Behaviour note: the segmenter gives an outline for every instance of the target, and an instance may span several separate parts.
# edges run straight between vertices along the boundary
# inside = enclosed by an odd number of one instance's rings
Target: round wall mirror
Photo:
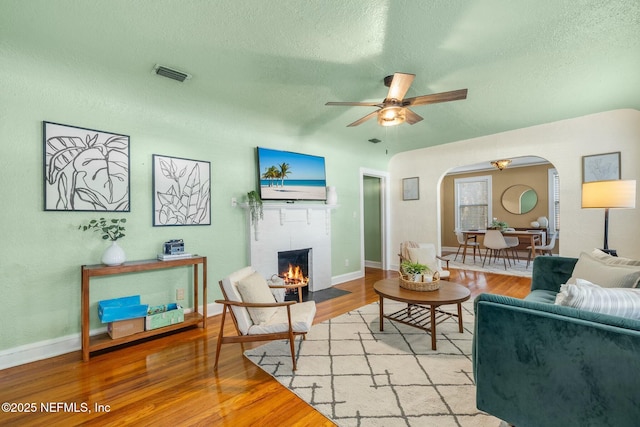
[[[515,185],[506,189],[502,196],[501,201],[504,208],[511,213],[516,214],[524,214],[529,212],[537,205],[538,197],[534,189],[526,185]]]

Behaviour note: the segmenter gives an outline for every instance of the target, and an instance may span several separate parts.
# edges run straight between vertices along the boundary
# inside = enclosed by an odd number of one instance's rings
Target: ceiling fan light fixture
[[[511,162],[511,160],[509,159],[502,159],[500,160],[492,161],[491,164],[493,166],[499,170],[501,171],[506,168],[508,167]]]
[[[384,126],[393,126],[398,125],[404,123],[406,119],[405,112],[404,108],[397,106],[390,106],[381,109],[378,113],[378,121],[379,125]]]

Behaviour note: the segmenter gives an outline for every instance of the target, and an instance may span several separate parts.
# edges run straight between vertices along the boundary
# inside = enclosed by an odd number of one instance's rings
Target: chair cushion
[[[629,288],[636,287],[640,278],[640,265],[624,264],[614,264],[606,258],[603,259],[595,257],[591,254],[582,251],[575,266],[571,277],[566,284],[575,284],[577,279],[583,279],[596,284],[602,287],[613,288]]]
[[[276,302],[283,302],[285,299],[285,288],[270,288],[271,292],[275,298]],[[279,277],[274,275],[271,279],[267,280],[267,285],[271,287],[272,286],[284,286],[285,284],[284,280]]]
[[[420,247],[416,248],[406,248],[409,255],[409,259],[413,262],[425,265],[432,271],[439,271],[439,266],[436,261],[437,261],[435,252],[435,248],[431,247]]]
[[[555,304],[606,314],[622,317],[636,319],[640,319],[640,289],[616,288],[604,288],[585,280],[577,279],[575,284],[562,284],[556,299]]]
[[[306,302],[292,304],[290,307],[291,311],[292,327],[294,332],[308,332],[312,325],[316,311],[315,301],[304,301]],[[248,334],[251,335],[269,333],[284,332],[288,331],[288,324],[287,311],[286,307],[278,307],[275,314],[266,322],[261,324],[255,324],[249,328]]]
[[[275,299],[268,286],[265,278],[255,271],[250,275],[239,280],[237,287],[243,302],[254,303],[274,303]],[[277,307],[259,308],[248,307],[247,309],[254,324],[262,324],[267,322],[276,313]]]
[[[234,272],[222,280],[223,288],[228,300],[236,302],[243,302],[242,298],[237,288],[240,279],[247,277],[256,271],[250,266]],[[253,323],[248,311],[245,307],[231,307],[232,310],[237,323],[238,328],[241,334],[245,335]]]
[[[450,275],[450,271],[442,269],[439,261],[436,257],[435,246],[429,243],[426,244],[420,244],[420,246],[416,248],[411,247],[407,248],[408,257],[412,262],[426,265],[433,272],[438,271],[442,279],[448,278]]]

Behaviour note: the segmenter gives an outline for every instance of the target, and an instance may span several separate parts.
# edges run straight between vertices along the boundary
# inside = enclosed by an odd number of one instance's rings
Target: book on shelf
[[[157,259],[163,261],[180,259],[191,258],[193,257],[193,255],[189,253],[182,253],[178,254],[171,254],[173,255],[167,254],[158,254]]]

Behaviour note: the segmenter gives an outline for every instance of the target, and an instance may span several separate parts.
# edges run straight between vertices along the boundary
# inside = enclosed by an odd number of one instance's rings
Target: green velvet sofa
[[[571,307],[553,305],[556,294],[571,275],[577,259],[561,257],[537,257],[533,265],[531,292],[524,300],[492,294],[480,294],[475,301],[475,331],[472,351],[474,375],[477,387],[476,405],[479,409],[518,427],[640,426],[640,321],[576,309]]]

